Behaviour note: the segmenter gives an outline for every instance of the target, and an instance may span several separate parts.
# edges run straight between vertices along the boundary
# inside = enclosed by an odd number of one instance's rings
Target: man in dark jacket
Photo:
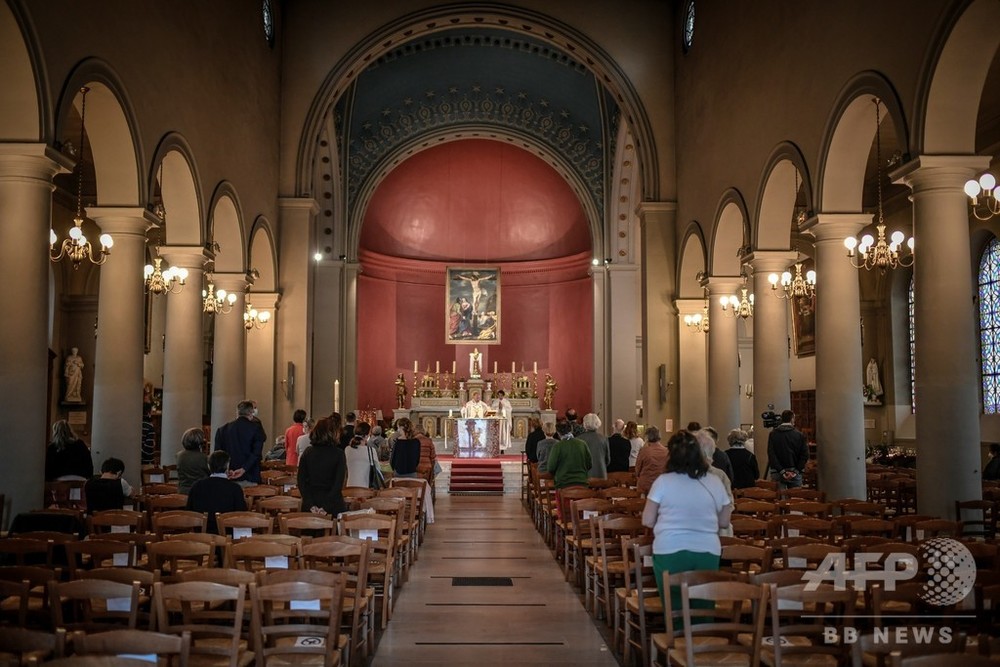
[[[784,410],[781,414],[781,424],[769,434],[768,443],[768,463],[772,480],[778,482],[779,488],[793,488],[802,486],[802,475],[808,460],[808,446],[805,436],[793,426],[795,414],[790,410]]]
[[[608,443],[610,455],[610,460],[607,466],[607,472],[629,472],[629,459],[631,452],[631,443],[622,434],[625,425],[623,420],[617,419],[614,423],[614,432],[608,439]]]
[[[260,483],[262,451],[266,435],[260,422],[256,417],[257,410],[255,402],[251,400],[242,400],[237,407],[238,415],[236,419],[218,428],[215,433],[214,448],[228,453],[234,468],[244,470],[243,476],[235,480],[245,486]]]
[[[208,532],[217,533],[216,514],[237,511],[247,511],[247,506],[242,486],[228,479],[230,456],[224,451],[217,450],[208,457],[210,476],[199,480],[193,484],[188,495],[187,510],[208,513]]]

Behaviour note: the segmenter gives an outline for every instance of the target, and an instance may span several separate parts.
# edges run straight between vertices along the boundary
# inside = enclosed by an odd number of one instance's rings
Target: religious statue
[[[481,378],[482,360],[482,353],[478,351],[478,348],[474,348],[473,352],[469,353],[470,359],[470,378]]]
[[[82,387],[84,362],[78,353],[80,349],[73,347],[70,355],[66,357],[64,365],[64,376],[66,380],[66,390],[64,400],[65,403],[82,403]]]
[[[552,410],[553,403],[555,394],[558,389],[558,385],[557,384],[550,374],[546,373],[545,387],[542,400],[544,409],[548,410]]]
[[[867,365],[865,375],[865,384],[864,391],[866,400],[872,402],[876,401],[879,396],[883,395],[883,389],[879,379],[878,365],[875,359],[871,358]]]
[[[395,381],[397,403],[397,407],[401,409],[404,408],[405,399],[407,392],[404,377],[402,373],[399,373]]]

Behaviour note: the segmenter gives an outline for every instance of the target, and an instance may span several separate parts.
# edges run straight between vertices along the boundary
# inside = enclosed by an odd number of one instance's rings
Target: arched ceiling
[[[618,108],[588,68],[552,46],[516,33],[484,28],[477,30],[464,28],[432,34],[410,42],[373,62],[357,79],[350,94],[341,97],[335,112],[342,155],[347,155],[344,171],[348,207],[353,206],[368,180],[394,151],[424,134],[450,127],[502,128],[518,136],[526,136],[562,156],[586,185],[596,210],[604,210],[605,166],[612,155]]]
[[[591,248],[590,232],[582,206],[566,182],[554,169],[531,153],[504,142],[472,139],[445,143],[414,155],[391,172],[379,185],[366,212],[361,235],[361,248],[384,255],[427,260],[461,260],[467,262],[526,261],[559,258],[587,251]]]

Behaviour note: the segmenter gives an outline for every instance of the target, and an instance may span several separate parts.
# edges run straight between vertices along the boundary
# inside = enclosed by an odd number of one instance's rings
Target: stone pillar
[[[981,481],[979,368],[975,297],[977,293],[970,256],[969,201],[963,190],[965,182],[990,165],[988,156],[921,156],[892,174],[895,181],[907,184],[912,189],[913,231],[917,252],[914,269],[915,371],[918,501],[919,513],[954,518],[954,501],[981,498]]]
[[[211,430],[213,441],[215,432],[220,426],[237,418],[237,405],[242,399],[261,400],[260,397],[248,396],[246,392],[246,336],[243,317],[245,306],[245,292],[248,282],[244,273],[214,273],[214,282],[216,293],[220,289],[238,295],[231,312],[214,314],[214,333],[211,414]],[[270,450],[270,443],[265,443],[264,452]]]
[[[357,325],[358,321],[357,280],[361,270],[360,262],[346,262],[344,268],[344,295],[342,319],[343,323],[343,341],[341,357],[339,365],[341,369],[341,407],[344,414],[352,410],[364,409],[376,406],[363,406],[358,404]],[[364,309],[364,314],[371,315],[371,307]]]
[[[604,263],[597,266],[592,266],[590,272],[592,284],[593,322],[593,354],[592,361],[593,375],[591,411],[599,415],[603,423],[609,421],[606,412],[610,405],[609,400],[608,375],[610,354],[608,347],[610,320],[607,292],[608,278]]]
[[[313,309],[311,325],[314,331],[323,333],[318,340],[310,340],[310,354],[312,361],[312,384],[311,402],[308,409],[310,415],[325,416],[337,411],[344,415],[344,382],[342,376],[342,354],[344,339],[344,262],[337,260],[323,260],[314,265],[314,294],[311,299]],[[333,400],[334,383],[339,380],[341,385],[340,406],[334,407]]]
[[[777,412],[790,408],[790,384],[788,316],[785,302],[770,295],[771,290],[768,275],[773,272],[781,273],[797,259],[797,253],[792,251],[755,251],[748,260],[753,268],[752,286],[755,297],[753,323],[753,340],[754,428],[755,454],[765,475],[767,468],[767,441],[771,430],[764,428],[760,415],[772,404]]]
[[[816,355],[816,433],[819,488],[826,492],[829,500],[849,498],[866,499],[864,416],[862,386],[864,377],[860,325],[860,292],[858,271],[848,260],[843,242],[847,236],[853,236],[873,221],[870,214],[830,214],[822,213],[803,226],[815,237],[817,282],[815,323]]]
[[[678,350],[676,313],[671,303],[676,291],[676,235],[675,224],[677,203],[668,202],[643,202],[636,208],[640,219],[642,259],[641,263],[642,337],[644,341],[641,384],[643,388],[644,421],[664,430],[667,419],[672,420],[669,431],[677,429],[679,403],[676,391],[671,392],[668,384],[666,399],[661,404],[658,386],[658,371],[660,364],[665,366],[667,383],[678,379]]]
[[[107,457],[116,457],[124,462],[127,477],[136,484],[140,482],[143,386],[144,318],[143,268],[145,264],[146,231],[158,222],[153,214],[141,207],[97,207],[87,209],[88,216],[97,223],[103,233],[109,233],[114,240],[112,252],[100,270],[98,322],[94,369],[94,392],[92,452],[96,470]]]
[[[258,417],[267,434],[272,434],[272,439],[283,432],[285,427],[291,424],[291,420],[286,424],[275,421],[276,396],[282,392],[277,391],[275,356],[276,329],[278,304],[280,295],[274,292],[260,292],[252,291],[249,296],[252,306],[259,312],[266,311],[270,313],[270,320],[261,328],[252,328],[246,332],[246,391],[247,397],[257,400],[259,411]]]
[[[317,309],[314,302],[314,271],[317,263],[312,256],[320,249],[314,241],[314,221],[320,207],[313,198],[280,198],[278,202],[281,231],[277,250],[279,275],[278,282],[282,292],[282,308],[278,311],[274,322],[277,347],[277,367],[283,370],[283,377],[290,362],[294,366],[295,384],[290,397],[276,403],[274,418],[278,424],[291,423],[292,413],[297,408],[307,409],[311,415],[327,415],[330,409],[325,403],[322,411],[316,411],[312,399],[312,323]]]
[[[707,282],[709,293],[709,312],[710,328],[708,337],[708,420],[704,424],[713,426],[720,434],[719,446],[723,449],[729,448],[724,435],[740,425],[740,400],[739,357],[737,331],[737,318],[732,315],[732,310],[723,313],[720,302],[720,297],[738,294],[743,281],[737,277],[711,276]]]
[[[5,305],[11,316],[0,330],[0,393],[3,399],[5,455],[9,465],[0,466],[0,485],[11,505],[7,517],[41,507],[43,496],[45,443],[49,440],[46,407],[48,403],[49,291],[50,262],[47,258],[53,184],[52,179],[55,174],[71,170],[72,162],[44,144],[12,144],[0,144],[0,263],[13,281],[6,291]]]
[[[202,426],[204,406],[204,383],[203,318],[201,289],[206,258],[204,248],[197,246],[165,246],[159,253],[170,267],[186,268],[189,272],[186,284],[179,292],[156,297],[166,299],[164,349],[162,427],[160,439],[161,465],[172,465],[176,463],[177,452],[181,449],[181,437],[187,429]]]
[[[679,299],[674,302],[678,313],[678,334],[679,352],[678,385],[679,413],[681,421],[697,420],[707,424],[708,417],[708,337],[705,333],[691,331],[684,322],[685,315],[703,315],[704,299]],[[709,321],[714,325],[714,319]]]
[[[625,421],[636,420],[636,400],[640,398],[636,375],[638,366],[636,339],[639,334],[637,327],[639,321],[638,308],[639,304],[638,271],[636,265],[612,263],[607,267],[608,293],[613,314],[610,320],[612,324],[607,333],[608,337],[609,365],[607,372],[609,390],[605,413],[600,417],[610,427],[614,419],[620,418]]]

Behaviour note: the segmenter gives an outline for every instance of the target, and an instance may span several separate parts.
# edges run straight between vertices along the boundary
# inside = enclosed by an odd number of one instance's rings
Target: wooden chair
[[[205,513],[186,510],[174,510],[157,513],[152,518],[152,530],[162,540],[166,534],[173,533],[196,532],[204,533],[207,531],[208,518]]]
[[[197,567],[208,567],[214,558],[213,547],[205,543],[186,540],[173,539],[147,544],[148,568],[159,575],[161,579],[174,576],[182,570]]]
[[[142,532],[111,532],[97,534],[98,538],[103,541],[113,541],[128,545],[134,550],[136,567],[148,567],[148,544],[159,541],[154,534]]]
[[[288,582],[251,587],[255,633],[255,646],[259,666],[266,667],[271,664],[308,664],[304,657],[311,656],[322,661],[323,667],[338,667],[341,663],[341,652],[338,646],[345,585],[342,574],[335,586],[323,586],[302,582]],[[296,640],[301,637],[313,637],[322,641],[316,644]]]
[[[726,665],[738,664],[755,667],[759,664],[763,635],[763,631],[770,590],[765,586],[739,582],[713,582],[696,585],[681,584],[681,605],[684,639],[683,647],[674,648],[669,653],[670,659],[683,667],[693,667],[699,664],[706,664],[703,658],[714,664],[723,659]],[[691,600],[707,600],[715,603],[714,609],[698,608],[692,613]],[[752,608],[749,623],[741,618],[744,602],[749,602]],[[693,623],[693,614],[703,618],[710,618],[713,622]],[[705,638],[726,639],[724,643],[706,643],[700,640]],[[736,639],[742,633],[750,636],[747,646]]]
[[[50,627],[51,615],[49,604],[48,585],[50,581],[60,581],[62,569],[39,566],[1,566],[0,571],[0,581],[19,583],[27,581],[29,585],[29,596],[27,602],[28,626],[40,629]],[[0,602],[0,610],[6,613],[13,612],[19,614],[22,603],[21,599],[9,598]]]
[[[137,618],[138,628],[150,627],[151,621],[151,602],[153,585],[157,579],[157,575],[151,571],[130,567],[103,567],[79,572],[80,579],[97,579],[111,581],[130,585],[134,582],[139,584],[139,601]]]
[[[623,663],[631,666],[634,650],[638,656],[640,665],[649,665],[649,638],[651,631],[658,631],[662,623],[664,608],[662,600],[658,593],[652,561],[652,536],[641,536],[628,541],[628,544],[623,544],[623,553],[631,554],[626,563],[626,597],[624,601],[622,622],[623,640]],[[619,620],[616,614],[616,625]]]
[[[257,583],[257,574],[255,573],[230,567],[207,567],[190,569],[177,573],[176,582],[206,582],[232,586],[246,585],[248,594],[250,584]]]
[[[48,586],[53,627],[94,632],[118,628],[136,629],[138,624],[139,600],[139,582],[129,584],[100,579],[83,579],[78,581],[62,582],[50,581]]]
[[[595,612],[599,612],[603,603],[604,619],[610,627],[613,623],[612,605],[615,587],[624,577],[625,564],[622,549],[622,538],[636,537],[647,532],[641,521],[635,517],[620,517],[612,514],[592,518],[596,525],[594,548],[593,584],[594,606]]]
[[[375,490],[367,487],[355,487],[350,486],[342,488],[342,496],[346,501],[355,500],[366,500],[374,497],[378,494]]]
[[[839,546],[827,544],[802,544],[783,548],[782,561],[785,569],[792,570],[812,570],[819,566],[829,554],[843,554],[847,557],[846,552]]]
[[[806,536],[828,543],[834,542],[838,534],[838,528],[831,520],[798,515],[782,515],[776,519],[772,525],[774,536],[791,537]]]
[[[940,519],[933,519],[918,522],[913,525],[913,531],[916,542],[937,537],[949,537],[957,539],[961,536],[962,531],[960,522]]]
[[[924,584],[920,582],[906,581],[908,582],[896,582],[892,590],[880,584],[872,584],[870,588],[871,609],[874,617],[873,621],[876,628],[881,628],[887,625],[897,625],[904,624],[906,617],[912,617],[917,621],[922,614],[930,613],[939,614],[946,613],[954,607],[933,607],[923,601]]]
[[[148,497],[153,496],[178,494],[178,486],[176,483],[168,482],[159,482],[157,483],[143,484],[142,489],[142,495]]]
[[[984,539],[991,539],[996,537],[997,516],[997,504],[989,500],[972,500],[968,501],[955,501],[956,512],[955,516],[961,523],[961,531],[962,537],[976,537]]]
[[[800,499],[789,499],[778,502],[779,508],[782,514],[793,515],[802,515],[815,518],[824,519],[830,519],[833,514],[833,505],[830,503]]]
[[[154,604],[159,633],[180,635],[189,631],[191,638],[191,654],[193,662],[224,662],[230,667],[246,667],[252,663],[255,656],[241,640],[247,587],[243,585],[233,586],[201,581],[189,581],[170,584],[154,583]],[[180,609],[170,613],[169,609]]]
[[[770,534],[770,530],[768,522],[753,518],[736,516],[731,520],[731,524],[733,535],[737,537],[749,538],[756,545],[763,545]]]
[[[184,510],[187,506],[188,496],[183,494],[175,493],[170,494],[146,496],[143,502],[143,505],[149,517],[149,525],[152,525],[153,517],[158,513],[166,512],[172,510]]]
[[[389,488],[408,488],[417,490],[417,498],[418,504],[417,511],[419,522],[419,529],[416,536],[417,540],[416,546],[419,547],[423,542],[426,529],[427,509],[427,504],[433,501],[429,494],[430,484],[426,483],[422,480],[403,478],[393,478],[389,484]]]
[[[248,509],[254,511],[258,511],[257,503],[263,498],[276,496],[281,493],[280,489],[276,487],[259,484],[257,485],[244,488],[244,494]]]
[[[408,534],[404,532],[404,524],[409,524],[410,515],[405,498],[393,497],[381,497],[377,497],[361,502],[361,509],[370,509],[379,514],[392,517],[396,520],[395,551],[394,557],[395,569],[394,575],[399,586],[408,579],[412,555],[410,547],[413,542]]]
[[[778,507],[776,503],[748,498],[738,498],[735,503],[733,512],[734,516],[743,516],[763,520],[767,520],[777,513]]]
[[[780,498],[787,500],[802,500],[818,502],[826,502],[826,496],[825,492],[813,489],[799,487],[795,488],[784,489],[780,491]]]
[[[878,503],[874,503],[849,499],[836,502],[840,509],[841,515],[862,515],[871,518],[884,519],[887,513],[888,508]]]
[[[374,588],[375,596],[381,612],[380,621],[383,631],[391,617],[394,600],[395,536],[396,532],[395,519],[391,516],[376,514],[359,514],[357,515],[343,515],[339,518],[338,533],[343,536],[347,536],[370,541],[368,570],[369,584]]]
[[[635,473],[631,471],[608,472],[607,478],[609,481],[620,487],[626,488],[630,487],[634,488],[637,482]]]
[[[425,493],[416,487],[397,484],[388,488],[382,489],[377,492],[377,498],[401,498],[406,500],[406,515],[401,532],[403,543],[400,548],[409,552],[407,563],[403,565],[406,572],[404,579],[408,578],[409,564],[418,561],[418,546],[420,539],[422,516],[422,509],[419,498]]]
[[[80,480],[66,480],[45,482],[45,496],[47,509],[51,507],[72,509],[82,511],[85,507],[85,501],[83,493],[84,481]]]
[[[190,632],[184,632],[178,635],[141,630],[114,630],[94,634],[76,633],[72,639],[73,654],[82,656],[97,655],[110,657],[121,656],[142,656],[146,660],[150,659],[162,667],[173,665],[177,667],[187,667],[190,659],[191,637]]]
[[[54,632],[50,632],[12,626],[5,626],[0,631],[0,662],[13,667],[20,665],[34,665],[39,663],[61,658],[65,655],[66,650],[67,636],[66,630],[58,627]]]
[[[301,498],[284,495],[280,495],[261,499],[258,503],[258,509],[263,513],[269,516],[274,520],[283,513],[292,513],[301,511]]]
[[[28,620],[28,608],[31,586],[29,580],[17,581],[0,580],[0,620],[0,624],[26,627]]]
[[[145,531],[145,514],[138,511],[114,510],[106,510],[91,514],[87,519],[87,529],[90,534],[133,532],[141,533]]]
[[[645,498],[641,497],[633,498],[621,498],[613,500],[613,513],[626,514],[637,517],[641,517],[642,512],[645,506],[646,502]]]
[[[859,517],[842,517],[845,519],[842,523],[845,540],[854,537],[874,536],[889,539],[893,538],[896,533],[896,528],[894,522],[887,520],[863,516]]]
[[[599,491],[599,497],[611,500],[642,497],[642,494],[634,486],[622,485],[615,485]],[[609,473],[612,474],[620,475],[624,473]]]
[[[267,485],[279,488],[281,494],[286,494],[288,493],[297,486],[297,476],[288,474],[283,471],[277,471],[283,474],[281,474],[267,478],[265,482]]]
[[[761,547],[749,545],[728,545],[721,548],[721,569],[749,575],[753,573],[770,571],[772,564],[772,552],[770,547]]]
[[[756,487],[748,487],[741,489],[734,489],[734,495],[738,498],[744,498],[769,502],[775,503],[778,499],[778,492],[772,489]]]
[[[774,491],[779,491],[778,484],[777,482],[772,480],[766,479],[756,479],[754,485],[755,487],[769,490]]]
[[[17,537],[0,538],[0,565],[16,565],[20,566],[31,565],[50,567],[54,565],[53,558],[54,542],[46,539],[36,539]]]
[[[238,511],[216,514],[216,522],[219,532],[232,538],[234,542],[252,535],[272,534],[274,523],[272,517],[267,514],[256,512]]]
[[[65,544],[70,580],[78,578],[80,570],[108,567],[127,567],[131,568],[136,566],[136,548],[127,542],[111,540],[89,539]]]
[[[788,586],[778,586],[772,583],[770,587],[771,630],[775,641],[762,647],[761,658],[763,663],[769,667],[794,666],[836,667],[846,663],[849,652],[848,644],[843,641],[844,633],[838,632],[837,641],[830,641],[825,632],[828,622],[825,618],[836,618],[838,630],[844,626],[853,627],[850,616],[853,612],[855,601],[855,591],[848,589],[837,590],[834,586],[820,585],[814,590],[808,590],[807,585],[800,583]]]
[[[553,525],[555,531],[554,538],[557,562],[563,560],[563,550],[565,546],[565,538],[571,529],[570,503],[576,500],[599,497],[598,489],[583,487],[570,487],[559,490],[556,495],[558,502],[556,509],[557,513]]]
[[[256,539],[252,537],[233,543],[230,551],[232,562],[236,568],[252,572],[274,569],[299,569],[299,549],[292,543],[262,539]]]
[[[164,536],[168,540],[180,540],[204,543],[210,546],[213,551],[210,565],[225,568],[231,567],[231,550],[232,542],[230,538],[224,535],[204,532],[187,532],[183,533],[171,533]]]
[[[165,468],[154,466],[143,466],[141,470],[140,477],[141,484],[144,486],[156,484],[164,484],[169,482],[169,473]]]
[[[350,654],[367,659],[373,650],[375,637],[374,622],[374,591],[368,587],[369,541],[343,536],[336,536],[317,540],[303,546],[304,572],[314,574],[322,573],[344,577],[345,589],[342,624],[350,635]]]
[[[650,637],[651,655],[651,664],[657,667],[667,667],[671,663],[669,657],[672,650],[684,647],[682,611],[680,589],[683,584],[694,585],[712,582],[731,582],[737,580],[738,575],[731,572],[698,570],[671,574],[664,571],[663,591],[664,615],[664,632],[652,633]],[[722,643],[727,640],[720,638],[706,637],[698,640],[702,643]],[[671,594],[671,589],[676,590],[676,595]],[[676,596],[676,604],[672,600]]]
[[[589,518],[610,512],[612,507],[612,501],[601,498],[586,498],[570,502],[570,523],[563,552],[564,556],[563,567],[566,580],[574,582],[583,589],[584,585],[584,564],[587,557],[593,555],[594,540],[590,530],[592,525]],[[585,599],[585,607],[589,610],[590,599]]]
[[[334,519],[309,512],[279,514],[279,532],[283,534],[301,536],[330,536],[334,534],[336,526]]]

